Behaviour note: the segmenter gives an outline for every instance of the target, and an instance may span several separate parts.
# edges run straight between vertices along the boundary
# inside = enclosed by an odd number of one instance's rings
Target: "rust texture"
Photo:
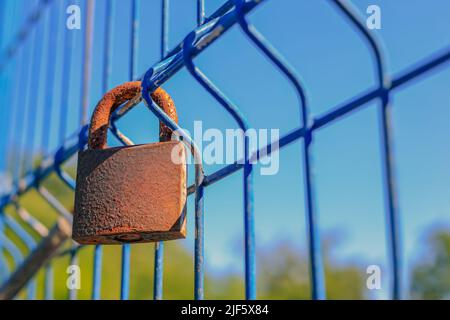
[[[60,248],[65,244],[66,240],[70,239],[71,229],[69,222],[64,218],[60,218],[46,236],[42,239],[38,245],[16,269],[3,284],[0,288],[0,300],[10,300],[15,298],[16,296],[29,282],[39,271],[44,266],[55,256]]]
[[[148,242],[177,239],[186,237],[186,218],[185,214],[186,194],[186,157],[184,145],[178,141],[169,141],[172,131],[160,123],[160,138],[163,142],[150,144],[111,148],[106,148],[106,136],[111,114],[119,105],[134,97],[140,93],[140,82],[131,82],[120,86],[107,93],[97,106],[92,119],[89,140],[89,149],[80,152],[78,157],[77,184],[72,236],[74,240],[81,244],[118,244],[134,242]],[[158,89],[151,95],[155,102],[177,122],[177,116],[173,101],[165,91]]]
[[[93,114],[89,130],[89,134],[88,147],[91,149],[107,149],[107,132],[109,127],[110,117],[113,112],[122,104],[132,99],[141,93],[141,82],[139,81],[125,83],[116,87],[104,95],[102,99],[98,103]],[[156,104],[178,124],[178,117],[174,103],[169,94],[161,88],[157,88],[151,95]],[[160,141],[169,141],[173,131],[160,121]]]

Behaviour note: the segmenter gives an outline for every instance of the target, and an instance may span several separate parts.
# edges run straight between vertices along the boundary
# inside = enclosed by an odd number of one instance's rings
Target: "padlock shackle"
[[[110,123],[110,119],[112,114],[119,106],[128,101],[141,94],[141,81],[134,81],[122,84],[116,87],[104,95],[97,105],[92,116],[89,129],[88,146],[89,149],[107,149],[107,133]],[[178,117],[174,103],[169,94],[161,88],[157,88],[151,95],[152,98],[159,107],[167,114],[171,117],[174,122],[178,123]],[[167,141],[171,140],[172,130],[162,122],[160,122],[160,141]]]

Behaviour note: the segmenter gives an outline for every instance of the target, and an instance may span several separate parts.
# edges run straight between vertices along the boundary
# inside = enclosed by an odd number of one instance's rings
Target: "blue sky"
[[[387,260],[378,104],[371,103],[351,115],[318,131],[315,136],[313,151],[320,230],[325,234],[336,231],[344,234],[344,240],[335,253],[336,259],[361,259],[368,264],[380,264],[386,272]],[[393,94],[393,130],[401,225],[401,232],[406,268],[416,259],[426,231],[433,225],[450,225],[450,155],[449,140],[450,68],[445,68]],[[320,115],[375,85],[374,65],[368,48],[361,37],[328,1],[269,0],[253,12],[249,18],[266,37],[296,69],[305,84],[312,116]],[[198,65],[235,103],[255,128],[279,128],[282,135],[301,125],[299,109],[293,88],[265,57],[244,36],[236,25],[195,60]],[[379,4],[382,15],[382,30],[372,31],[383,41],[389,74],[396,74],[421,59],[450,45],[450,2],[445,0],[386,0],[352,1],[363,16],[369,4]],[[255,176],[256,243],[263,248],[285,239],[304,249],[306,240],[301,144],[297,141],[280,152],[280,172],[274,176]],[[206,262],[210,271],[233,270],[243,269],[242,250],[243,225],[242,212],[242,174],[238,173],[205,190]],[[176,102],[181,126],[192,132],[194,121],[202,119],[204,128],[236,128],[236,123],[202,87],[184,69],[163,86]],[[141,1],[138,69],[141,73],[160,59],[160,0]],[[128,80],[129,38],[129,1],[116,1],[115,33],[112,68],[111,87]],[[62,80],[62,35],[64,31],[65,5],[60,5],[58,42],[55,47],[56,79],[54,90],[53,120],[44,126],[38,121],[34,138],[37,146],[44,127],[52,132],[51,149],[55,149],[58,143],[59,98]],[[136,143],[156,141],[158,125],[156,120],[142,105],[119,122],[119,127]],[[195,0],[172,0],[170,7],[170,49],[179,43],[196,24]],[[102,95],[101,86],[104,6],[105,0],[96,0],[93,76],[90,98],[91,111]],[[70,94],[68,135],[76,130],[79,122],[82,31],[73,31],[75,36]],[[21,22],[20,3],[31,8],[36,1],[6,1],[8,30],[4,32],[2,44],[10,42],[11,33]],[[193,202],[190,198],[188,247],[193,247]],[[44,105],[43,94],[36,96],[36,119],[41,119]],[[223,0],[206,0],[206,8],[208,15],[219,7]],[[209,166],[204,169],[208,175],[221,166]],[[387,284],[385,276],[381,296],[386,295]],[[41,72],[41,84],[45,83],[45,72]],[[46,32],[39,40],[47,42]],[[12,67],[5,76],[11,79]]]

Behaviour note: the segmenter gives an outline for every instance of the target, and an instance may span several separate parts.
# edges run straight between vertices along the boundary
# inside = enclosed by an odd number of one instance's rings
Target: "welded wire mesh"
[[[0,211],[0,255],[2,291],[17,270],[24,272],[21,277],[30,276],[19,289],[30,299],[36,298],[36,278],[34,273],[29,275],[20,269],[50,231],[21,205],[20,199],[33,189],[64,219],[71,221],[71,212],[59,200],[57,194],[50,193],[43,182],[50,176],[55,176],[73,191],[76,186],[73,178],[64,167],[86,145],[90,90],[92,81],[94,10],[99,5],[104,12],[104,42],[102,92],[107,92],[110,85],[114,35],[113,31],[114,19],[119,16],[113,1],[83,1],[83,47],[80,58],[75,56],[73,33],[60,26],[64,22],[59,16],[60,11],[71,5],[72,1],[39,0],[34,5],[16,6],[25,18],[19,29],[0,23],[0,33],[10,32],[15,35],[4,47],[0,62],[0,72],[9,76],[10,81],[2,83],[4,94],[1,98],[1,124],[2,154],[6,154],[2,169],[5,173],[2,178],[9,191],[1,196]],[[311,160],[312,146],[315,131],[339,120],[370,102],[377,101],[381,113],[383,173],[387,220],[386,232],[389,236],[389,255],[391,286],[391,298],[402,298],[402,249],[398,240],[399,222],[392,144],[392,126],[390,118],[391,102],[390,96],[393,91],[439,67],[448,67],[450,52],[449,48],[413,65],[402,73],[392,76],[387,74],[384,62],[384,53],[378,41],[350,5],[340,0],[329,1],[365,40],[375,66],[377,86],[314,118],[310,114],[305,90],[295,71],[247,19],[246,15],[253,10],[264,10],[263,0],[245,0],[228,1],[209,17],[205,16],[204,1],[197,0],[197,28],[187,35],[182,42],[169,51],[169,0],[161,0],[161,27],[160,60],[147,70],[137,70],[137,53],[139,45],[140,0],[131,0],[130,5],[131,19],[122,19],[120,23],[132,25],[128,44],[123,44],[123,50],[129,50],[129,75],[122,80],[142,79],[144,92],[151,92],[171,79],[180,70],[185,67],[196,81],[231,115],[241,129],[245,130],[250,127],[244,115],[226,96],[194,63],[193,59],[221,37],[232,25],[239,25],[245,35],[293,85],[298,96],[302,119],[301,126],[281,137],[277,143],[281,149],[298,140],[303,140],[302,158],[303,163],[312,299],[325,299],[326,286],[322,259],[318,221],[316,215],[314,183]],[[253,161],[263,156],[263,148],[255,153],[250,152],[248,141],[244,138],[244,161],[238,161],[208,175],[204,175],[201,166],[197,164],[195,184],[188,187],[189,195],[195,194],[195,261],[194,298],[204,299],[204,217],[203,213],[204,189],[239,171],[243,172],[243,202],[245,261],[245,295],[247,299],[257,299],[255,255],[255,224],[253,204]],[[68,132],[68,108],[70,88],[75,85],[71,77],[71,60],[79,58],[81,62],[82,75],[78,93],[80,102],[78,107],[79,127],[74,133]],[[74,265],[82,248],[74,243],[69,248],[65,247],[44,266],[44,299],[53,298],[53,261],[68,256],[67,263]],[[163,242],[155,245],[154,270],[153,294],[155,299],[163,299]],[[102,265],[103,246],[96,246],[93,252],[93,279],[90,285],[93,299],[101,299]],[[128,299],[131,273],[130,258],[131,244],[123,245],[121,260],[121,299]],[[45,124],[57,121],[59,148],[50,151],[50,130],[43,130],[41,140],[34,138],[38,120]],[[150,99],[144,95],[150,111],[173,129],[180,129]],[[111,131],[123,142],[117,121],[127,113],[116,112],[112,118]],[[64,32],[61,61],[56,60],[53,50],[59,38],[58,32]],[[59,78],[58,71],[64,77],[59,94],[54,93],[54,84]],[[13,240],[18,238],[25,244],[28,255],[24,255]],[[40,115],[33,106],[40,98],[46,107]],[[69,290],[68,298],[76,299],[76,290]],[[32,157],[36,149],[42,156],[38,160]],[[275,142],[266,149],[269,154],[274,151]],[[47,44],[40,40],[45,29]],[[7,255],[13,261],[12,268],[7,261]],[[46,71],[40,67],[45,59]],[[15,214],[10,214],[7,208],[12,208]],[[191,142],[190,136],[185,136],[186,141]],[[54,62],[59,61],[61,68]]]

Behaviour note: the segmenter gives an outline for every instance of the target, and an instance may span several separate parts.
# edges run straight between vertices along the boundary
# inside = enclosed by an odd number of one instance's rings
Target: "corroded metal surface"
[[[133,242],[148,242],[184,238],[186,234],[185,204],[186,200],[186,156],[183,144],[177,141],[170,141],[172,130],[160,123],[160,140],[168,142],[123,147],[107,148],[106,137],[111,114],[118,106],[140,94],[140,81],[123,84],[108,92],[98,104],[92,118],[89,133],[89,149],[79,152],[73,228],[73,239],[81,244],[117,244]],[[158,89],[151,95],[155,102],[177,122],[177,116],[174,104],[169,95],[163,89]]]
[[[93,114],[89,131],[89,136],[88,147],[91,149],[103,149],[107,148],[107,132],[109,125],[111,114],[122,104],[140,95],[141,89],[141,81],[135,81],[133,82],[128,82],[116,87],[104,95],[104,96],[97,105]],[[157,105],[162,109],[178,124],[178,118],[173,100],[171,98],[162,88],[158,88],[150,95]],[[160,122],[160,139],[163,141],[167,141],[171,139],[172,130]]]

